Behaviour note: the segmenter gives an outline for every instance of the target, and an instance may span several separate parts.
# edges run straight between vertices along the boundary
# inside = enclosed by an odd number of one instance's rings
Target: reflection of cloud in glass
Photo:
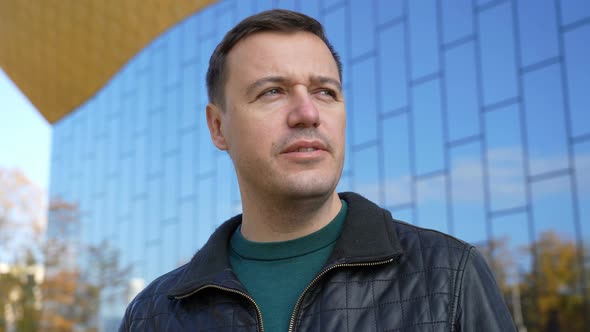
[[[521,156],[517,149],[503,148],[488,151],[488,174],[493,174],[493,180],[489,184],[490,194],[501,196],[505,200],[511,200],[518,199],[524,190],[520,182],[523,170],[520,164]],[[481,179],[481,160],[472,158],[459,158],[452,169],[454,186],[462,189],[453,191],[453,200],[463,202],[480,202],[485,198],[479,193],[480,187],[474,184]],[[409,174],[392,178],[385,179],[383,184],[373,182],[360,184],[356,187],[360,193],[375,193],[381,185],[390,193],[392,202],[384,202],[388,204],[395,202],[402,202],[408,197],[408,193],[400,188],[407,188],[407,183],[412,181],[412,177]],[[439,186],[429,186],[427,181],[420,186],[420,200],[441,200]],[[577,155],[576,162],[576,172],[580,174],[588,174],[590,170],[590,154]],[[529,159],[530,164],[552,164],[563,165],[568,160],[566,156],[552,157]],[[546,195],[571,189],[565,182],[557,186],[544,187],[541,191],[536,193]],[[590,177],[579,177],[578,188],[590,188]]]

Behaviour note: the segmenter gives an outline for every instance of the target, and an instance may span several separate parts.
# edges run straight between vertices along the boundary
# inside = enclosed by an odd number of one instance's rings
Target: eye
[[[267,95],[271,96],[272,95],[276,95],[280,93],[281,92],[279,88],[271,88],[266,90],[261,94],[263,95]]]
[[[316,92],[318,94],[323,98],[325,98],[336,99],[337,95],[335,91],[331,89],[321,89]]]

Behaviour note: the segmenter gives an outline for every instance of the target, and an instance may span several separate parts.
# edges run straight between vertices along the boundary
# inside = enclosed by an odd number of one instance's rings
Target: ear
[[[223,115],[220,107],[212,103],[208,103],[206,107],[206,112],[207,122],[211,137],[212,141],[217,148],[221,150],[229,150],[222,129],[222,117]]]

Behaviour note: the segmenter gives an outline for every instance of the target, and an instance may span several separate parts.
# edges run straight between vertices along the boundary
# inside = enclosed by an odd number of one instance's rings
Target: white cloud
[[[488,161],[488,174],[490,194],[494,197],[509,201],[522,199],[525,193],[524,160],[519,149],[513,148],[490,150],[487,155]],[[448,181],[452,181],[452,194],[454,202],[482,202],[485,197],[483,188],[485,179],[482,161],[478,158],[458,158],[450,168]],[[386,193],[386,202],[380,202],[389,205],[395,205],[411,202],[411,192],[412,180],[409,174],[393,178],[386,179],[383,183],[362,183],[357,188],[359,193],[371,196],[382,188]],[[574,165],[577,176],[579,196],[590,194],[590,154],[578,154]],[[420,201],[439,200],[446,194],[442,180],[434,180],[438,177],[434,177],[427,180],[415,180],[420,189],[418,198]],[[542,164],[544,169],[558,169],[569,163],[567,156],[558,156],[554,157],[529,159],[530,164]],[[570,187],[568,181],[558,181],[559,185],[537,186],[535,194],[539,197],[569,191]]]

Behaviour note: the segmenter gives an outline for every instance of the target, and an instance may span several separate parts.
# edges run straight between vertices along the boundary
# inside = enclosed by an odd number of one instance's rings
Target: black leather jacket
[[[290,330],[297,331],[515,331],[511,316],[500,294],[493,276],[480,254],[471,245],[436,231],[422,229],[393,219],[389,213],[357,194],[345,193],[340,195],[348,204],[347,219],[333,252],[323,269],[304,291],[295,306],[290,323]],[[237,215],[219,227],[206,244],[187,264],[156,279],[139,294],[128,307],[119,331],[263,331],[263,323],[258,307],[232,271],[227,252],[229,238],[242,219]]]

